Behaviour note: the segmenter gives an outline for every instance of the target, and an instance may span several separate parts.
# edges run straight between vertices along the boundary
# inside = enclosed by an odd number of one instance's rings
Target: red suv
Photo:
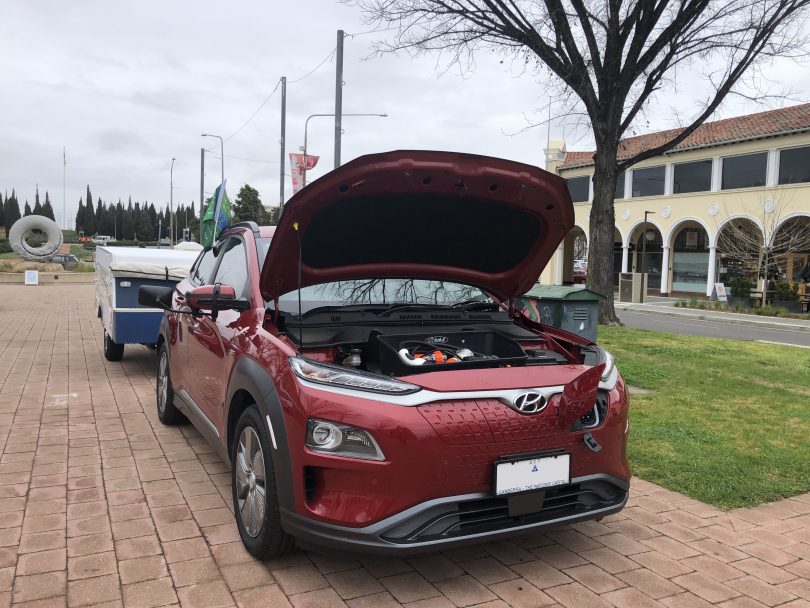
[[[157,409],[161,421],[170,425],[188,418],[231,465],[235,517],[244,546],[257,558],[280,556],[297,544],[399,554],[525,532],[543,526],[600,517],[620,510],[627,500],[630,474],[625,453],[629,405],[623,381],[608,352],[575,335],[539,324],[515,312],[511,299],[528,291],[573,223],[573,207],[563,180],[538,168],[505,160],[448,152],[402,151],[360,157],[314,182],[290,200],[276,229],[242,223],[225,230],[214,247],[201,253],[188,278],[173,288],[143,287],[141,302],[167,306],[158,346]]]

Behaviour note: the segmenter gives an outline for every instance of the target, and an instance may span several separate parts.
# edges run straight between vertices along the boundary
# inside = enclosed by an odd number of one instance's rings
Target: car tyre
[[[234,435],[231,454],[232,490],[234,512],[240,536],[245,547],[250,554],[261,560],[281,557],[290,553],[295,549],[295,539],[283,530],[282,526],[270,446],[265,426],[256,406],[252,405],[245,409],[238,421]]]
[[[104,333],[104,355],[107,360],[116,362],[122,359],[124,352],[124,345],[115,343],[106,331]]]
[[[185,417],[174,405],[174,398],[173,387],[171,382],[168,349],[164,341],[160,346],[158,353],[156,391],[156,401],[158,418],[165,425],[176,425],[184,421]]]

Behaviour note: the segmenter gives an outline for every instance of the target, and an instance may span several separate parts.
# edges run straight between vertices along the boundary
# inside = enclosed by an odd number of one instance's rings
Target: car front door
[[[181,313],[170,313],[170,324],[176,323],[177,331],[169,337],[172,341],[170,353],[171,374],[174,390],[182,390],[189,394],[189,387],[193,379],[189,373],[189,357],[188,350],[189,324],[192,320],[189,308],[186,303],[185,294],[193,288],[211,283],[216,261],[216,256],[211,248],[202,253],[192,267],[188,277],[176,285],[173,308]]]
[[[189,394],[221,437],[227,426],[224,420],[224,405],[230,369],[233,364],[234,339],[248,330],[250,325],[251,311],[219,310],[216,322],[207,314],[194,318],[188,314]],[[220,246],[215,274],[211,282],[232,286],[239,298],[250,299],[251,295],[248,274],[248,259],[245,241],[240,237],[230,237]]]

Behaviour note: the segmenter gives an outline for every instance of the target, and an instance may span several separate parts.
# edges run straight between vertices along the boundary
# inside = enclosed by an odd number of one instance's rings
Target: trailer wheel
[[[106,331],[104,331],[104,356],[109,361],[119,361],[122,359],[124,351],[124,345],[115,343]]]

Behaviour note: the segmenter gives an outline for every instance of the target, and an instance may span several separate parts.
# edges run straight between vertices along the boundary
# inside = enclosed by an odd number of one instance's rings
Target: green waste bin
[[[537,284],[534,288],[521,297],[516,298],[515,307],[533,320],[565,330],[581,336],[591,341],[596,342],[598,321],[598,303],[603,296],[588,289],[569,286],[545,285]]]

